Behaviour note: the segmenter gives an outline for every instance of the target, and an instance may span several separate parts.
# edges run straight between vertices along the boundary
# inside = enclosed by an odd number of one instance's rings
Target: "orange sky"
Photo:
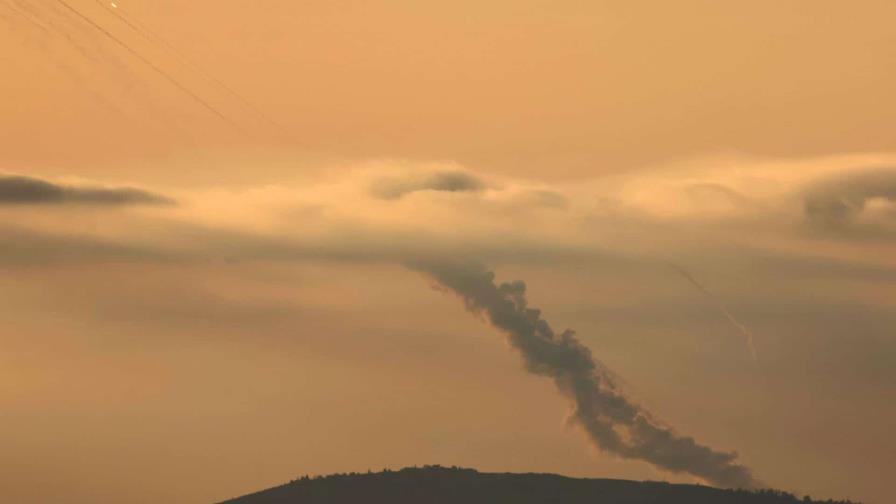
[[[472,257],[494,268],[500,280],[527,280],[530,300],[558,330],[571,326],[637,399],[675,429],[721,450],[736,451],[762,482],[790,491],[886,503],[893,457],[896,261],[896,136],[896,64],[893,2],[778,1],[420,2],[141,0],[119,2],[119,13],[162,36],[177,52],[142,37],[95,0],[65,0],[236,125],[230,125],[55,0],[0,0],[0,171],[0,419],[0,487],[12,502],[211,502],[309,474],[442,462],[498,471],[542,471],[584,476],[693,481],[594,450],[576,426],[564,424],[569,406],[547,380],[526,374],[499,335],[425,277],[400,266],[409,257]],[[50,187],[41,199],[14,192],[7,176],[22,176]],[[752,362],[739,330],[726,319],[719,302],[755,335],[760,364]],[[707,298],[667,265],[685,267],[716,299]],[[448,191],[445,179],[469,184]],[[202,75],[207,71],[240,97]]]
[[[76,163],[83,174],[148,177],[147,171],[166,173],[165,161],[254,146],[271,157],[400,158],[453,160],[485,169],[543,178],[576,177],[719,152],[739,152],[768,156],[799,156],[894,149],[889,127],[896,117],[891,91],[896,85],[891,2],[761,1],[735,6],[713,2],[450,2],[299,2],[274,0],[261,7],[250,1],[122,2],[121,9],[159,34],[287,128],[284,134],[260,126],[239,102],[141,40],[91,0],[75,0],[82,9],[165,67],[251,131],[254,138],[243,138],[89,28],[57,13],[57,22],[78,38],[81,52],[58,35],[50,37],[8,12],[0,61],[16,71],[2,81],[4,157],[20,166],[66,173]],[[275,168],[258,168],[254,177],[282,175]],[[51,14],[55,4],[30,1]]]

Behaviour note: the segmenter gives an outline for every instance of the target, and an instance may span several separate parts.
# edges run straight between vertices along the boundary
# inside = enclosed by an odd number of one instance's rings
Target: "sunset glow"
[[[513,472],[763,488],[877,504],[892,502],[896,415],[896,82],[896,3],[880,1],[621,1],[295,2],[181,1],[0,0],[0,254],[0,503],[217,502],[310,475],[440,464]]]

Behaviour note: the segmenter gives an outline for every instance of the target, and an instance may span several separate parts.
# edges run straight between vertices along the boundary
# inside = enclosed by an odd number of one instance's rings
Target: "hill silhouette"
[[[313,477],[305,476],[286,484],[226,501],[219,504],[386,504],[453,504],[484,503],[542,504],[549,503],[578,504],[804,504],[858,504],[847,501],[815,501],[807,497],[799,498],[789,493],[772,490],[749,491],[743,490],[725,490],[706,486],[657,482],[642,482],[608,479],[579,479],[550,474],[481,473],[473,469],[436,466],[425,466],[392,471],[341,474]]]

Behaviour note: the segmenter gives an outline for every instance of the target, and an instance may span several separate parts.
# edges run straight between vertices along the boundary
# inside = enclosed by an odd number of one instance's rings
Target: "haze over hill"
[[[849,501],[816,501],[807,496],[800,499],[789,493],[772,490],[728,490],[699,485],[671,484],[664,482],[640,482],[611,479],[579,479],[550,474],[481,473],[473,469],[441,466],[436,465],[364,474],[352,473],[310,478],[306,476],[283,485],[226,501],[219,504],[274,504],[359,503],[494,503],[511,502],[518,504],[552,503],[647,504],[777,504],[803,503],[854,504]]]
[[[425,470],[298,482],[282,490],[310,492],[302,501],[398,502],[413,488],[426,500],[567,502],[581,488],[583,499],[615,502],[619,488],[732,496],[712,489],[621,482],[654,479],[750,492],[777,487],[794,493],[893,504],[896,445],[896,105],[896,0],[776,0],[463,0],[450,2],[377,0],[0,0],[0,295],[0,504],[193,504],[227,499],[305,475],[374,470],[438,461],[499,473],[553,473],[605,482]]]

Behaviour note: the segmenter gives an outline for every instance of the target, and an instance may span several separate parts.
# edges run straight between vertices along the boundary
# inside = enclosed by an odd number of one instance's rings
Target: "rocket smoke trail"
[[[496,285],[494,273],[477,264],[418,262],[409,266],[427,274],[441,285],[460,296],[470,312],[485,316],[490,324],[505,334],[510,344],[521,353],[527,370],[532,373],[552,378],[560,392],[571,400],[574,406],[573,420],[580,424],[597,447],[620,457],[645,461],[663,470],[693,475],[716,486],[750,488],[757,484],[748,468],[735,462],[738,454],[716,451],[659,423],[646,409],[635,403],[620,391],[608,371],[592,357],[590,350],[579,341],[571,329],[555,334],[538,309],[528,307],[525,294],[526,286],[520,281]]]
[[[758,358],[753,336],[752,332],[735,318],[725,304],[719,300],[707,289],[690,274],[682,268],[673,264],[668,264],[670,266],[717,306],[719,310],[726,318],[744,337],[754,363],[758,366]]]
[[[245,133],[245,130],[229,118],[176,79],[171,75],[158,66],[110,32],[94,21],[73,7],[64,0],[56,0],[59,4],[82,20],[90,25],[106,37],[114,42],[154,71],[206,109],[241,132]]]

